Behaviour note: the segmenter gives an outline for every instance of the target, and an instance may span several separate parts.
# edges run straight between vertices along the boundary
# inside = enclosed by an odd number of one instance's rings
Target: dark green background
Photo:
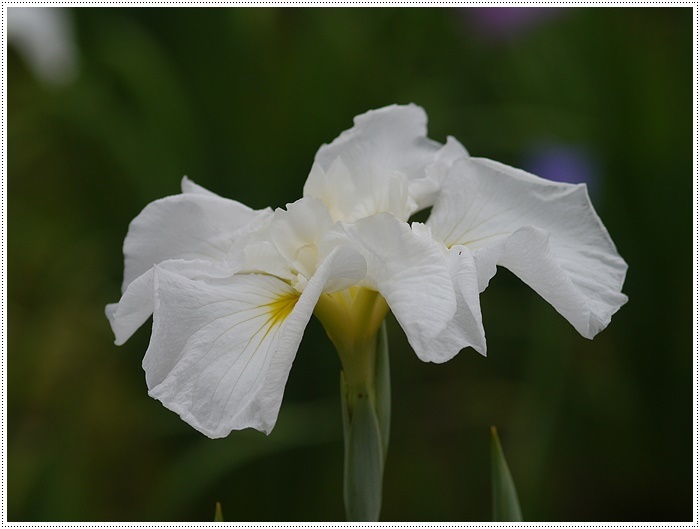
[[[352,116],[387,104],[415,102],[427,109],[431,137],[438,140],[454,134],[474,154],[521,166],[528,150],[543,142],[579,146],[594,157],[597,169],[594,204],[630,268],[624,290],[631,298],[597,339],[588,342],[538,296],[503,269],[481,297],[490,357],[468,350],[444,365],[423,364],[415,357],[394,319],[389,320],[394,412],[382,521],[486,521],[490,518],[489,427],[496,424],[519,492],[526,521],[690,521],[692,517],[692,9],[563,9],[511,34],[489,32],[473,9],[78,9],[73,11],[81,70],[76,82],[61,88],[40,85],[12,47],[8,55],[8,179],[7,516],[10,521],[209,521],[219,499],[228,521],[342,521],[342,446],[337,357],[317,321],[310,323],[291,374],[277,427],[269,437],[251,431],[235,432],[223,440],[209,441],[147,395],[140,363],[151,332],[146,324],[124,347],[116,348],[102,307],[118,299],[122,270],[121,246],[129,221],[151,200],[178,192],[183,173],[216,192],[255,207],[280,206],[298,199],[317,148],[351,126]]]

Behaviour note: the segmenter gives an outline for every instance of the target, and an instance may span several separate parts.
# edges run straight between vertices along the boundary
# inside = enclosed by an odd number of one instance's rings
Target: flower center
[[[313,312],[321,322],[339,354],[345,375],[348,380],[366,381],[369,377],[373,376],[377,333],[389,309],[385,300],[377,291],[355,286],[338,292],[322,294]]]

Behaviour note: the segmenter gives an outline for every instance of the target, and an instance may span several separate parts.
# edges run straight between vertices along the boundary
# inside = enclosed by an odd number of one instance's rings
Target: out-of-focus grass
[[[226,439],[210,442],[147,396],[140,363],[150,332],[145,327],[122,348],[115,347],[102,307],[118,298],[122,267],[121,244],[129,222],[149,201],[176,192],[183,173],[216,192],[259,208],[297,200],[317,147],[350,126],[352,116],[389,103],[417,102],[427,109],[431,138],[458,137],[472,153],[520,166],[530,149],[546,141],[582,147],[596,158],[596,207],[630,267],[625,290],[631,300],[593,342],[581,338],[555,311],[506,271],[501,270],[481,298],[490,357],[466,351],[445,365],[424,365],[413,355],[395,321],[390,323],[393,399],[392,441],[386,469],[383,520],[489,520],[489,425],[496,424],[507,448],[526,520],[615,521],[690,520],[692,515],[691,199],[692,10],[688,9],[563,9],[512,34],[495,33],[470,9],[237,9],[74,9],[81,73],[74,84],[56,89],[38,84],[11,47],[8,56],[8,265],[7,496],[9,521],[210,520],[214,502],[222,501],[227,521],[342,520],[342,449],[338,395],[338,361],[319,324],[310,324],[291,374],[278,426],[269,438],[254,432],[236,432]]]

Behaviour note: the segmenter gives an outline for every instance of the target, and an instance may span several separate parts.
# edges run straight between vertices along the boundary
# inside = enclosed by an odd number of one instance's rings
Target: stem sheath
[[[388,350],[385,324],[382,322],[373,351],[357,352],[370,355],[374,360],[372,367],[361,379],[351,378],[353,373],[341,372],[341,398],[345,447],[344,484],[344,497],[348,522],[378,522],[381,506],[382,485],[384,466],[388,447],[390,414],[390,384]]]

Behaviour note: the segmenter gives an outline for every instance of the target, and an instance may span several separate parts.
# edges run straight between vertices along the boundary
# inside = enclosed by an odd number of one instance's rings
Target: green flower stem
[[[381,507],[382,480],[389,435],[390,409],[390,384],[387,340],[384,319],[389,309],[386,301],[377,291],[365,288],[353,287],[342,291],[322,294],[313,313],[319,318],[338,353],[342,364],[341,381],[341,394],[345,449],[344,482],[344,496],[348,522],[377,522]]]
[[[390,415],[390,385],[388,351],[385,323],[382,323],[375,342],[361,355],[371,360],[370,369],[346,371],[345,366],[341,376],[341,396],[345,449],[344,482],[344,495],[347,517],[349,522],[378,522],[381,506],[382,485],[384,466],[388,446]],[[361,372],[361,378],[356,377]]]

